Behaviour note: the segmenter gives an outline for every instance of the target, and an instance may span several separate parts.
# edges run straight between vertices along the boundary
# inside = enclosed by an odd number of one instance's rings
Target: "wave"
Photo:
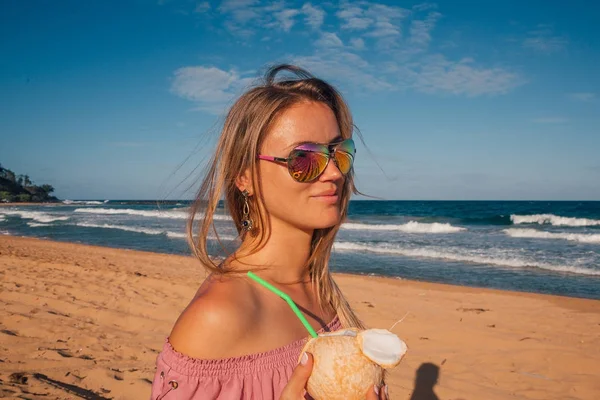
[[[508,235],[512,237],[521,238],[555,239],[559,239],[579,242],[584,243],[600,243],[600,234],[586,234],[566,233],[558,232],[560,233],[540,231],[533,229],[527,229],[513,228],[502,230]]]
[[[4,221],[5,219],[4,215],[0,215],[0,221]]]
[[[373,224],[351,223],[345,223],[341,225],[341,229],[352,230],[362,230],[385,231],[400,231],[410,233],[454,233],[466,230],[465,228],[453,226],[447,223],[422,223],[414,221],[407,222],[409,223],[399,225],[389,224]]]
[[[531,267],[558,272],[567,272],[576,274],[591,275],[596,275],[600,276],[600,270],[582,267],[565,265],[556,265],[515,257],[500,257],[496,258],[465,252],[454,252],[442,249],[428,248],[411,248],[393,247],[361,242],[336,242],[333,249],[354,252],[368,252],[384,254],[391,254],[411,257],[441,259],[462,262],[503,266],[507,267],[522,268]]]
[[[574,227],[591,226],[600,226],[600,220],[598,220],[583,218],[563,217],[552,214],[535,214],[533,215],[511,215],[511,221],[515,224],[549,224],[557,226],[570,226]]]
[[[108,202],[108,200],[103,201],[105,202],[95,201],[84,201],[70,200],[66,199],[68,200],[63,200],[63,202],[61,203],[68,205],[80,204],[85,205],[100,205],[104,204]]]
[[[26,224],[31,227],[46,227],[51,226],[51,225],[43,223],[29,222]]]
[[[154,218],[181,219],[187,219],[189,215],[188,211],[165,210],[146,210],[124,209],[100,208],[78,208],[73,211],[76,213],[101,214],[102,215],[130,215]],[[216,214],[212,217],[216,220],[231,220],[231,217],[228,216]]]
[[[179,238],[183,239],[187,237],[186,233],[169,231],[158,229],[151,228],[135,227],[123,225],[101,224],[95,224],[89,223],[82,222],[74,224],[77,226],[93,228],[108,229],[113,229],[131,232],[142,233],[150,235],[165,235],[171,238]],[[220,235],[220,240],[225,240],[232,241],[236,239],[235,237],[227,235]],[[215,236],[209,236],[210,239],[215,239]]]
[[[1,210],[0,214],[7,215],[17,215],[24,219],[31,219],[35,221],[43,223],[47,223],[57,221],[64,221],[70,218],[67,216],[57,216],[47,213],[36,211],[5,211]]]

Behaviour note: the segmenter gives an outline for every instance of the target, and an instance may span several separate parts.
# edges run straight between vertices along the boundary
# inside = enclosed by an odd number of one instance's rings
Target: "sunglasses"
[[[347,139],[339,142],[326,145],[318,143],[304,143],[299,145],[292,149],[287,158],[277,157],[262,155],[258,155],[258,159],[282,163],[286,163],[290,174],[293,179],[299,182],[305,183],[315,181],[325,170],[331,158],[337,167],[343,175],[348,174],[352,167],[356,151],[353,139]]]

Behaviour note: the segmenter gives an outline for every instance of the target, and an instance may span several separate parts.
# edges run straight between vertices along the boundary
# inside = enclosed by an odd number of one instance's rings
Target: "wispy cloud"
[[[318,51],[312,56],[300,56],[292,58],[293,62],[306,68],[317,75],[324,77],[338,83],[342,87],[348,88],[347,84],[349,83],[353,86],[357,86],[364,90],[378,91],[381,90],[393,90],[394,86],[382,76],[376,73],[376,68],[360,56],[344,48],[339,47],[331,48],[326,52]]]
[[[442,55],[434,55],[424,59],[414,67],[407,71],[408,83],[417,90],[426,93],[448,93],[456,95],[464,95],[472,97],[482,95],[493,95],[504,94],[526,82],[518,74],[499,67],[488,67],[478,66],[472,58],[465,58],[458,61],[449,60]]]
[[[310,26],[315,30],[320,29],[323,23],[325,17],[325,13],[322,8],[316,7],[309,3],[305,3],[301,10],[305,17],[305,23]]]
[[[536,123],[541,124],[562,124],[568,122],[568,119],[564,117],[542,117],[538,118],[534,118],[530,121]]]
[[[571,100],[586,102],[592,101],[596,98],[596,94],[592,92],[578,92],[576,93],[569,93],[568,96]]]
[[[525,38],[522,44],[524,48],[530,49],[536,52],[544,54],[550,54],[559,52],[565,49],[568,43],[567,39],[560,36],[554,35],[553,30],[549,25],[538,25],[537,29],[529,32],[527,38]]]
[[[442,15],[437,12],[432,12],[423,20],[414,20],[411,22],[410,33],[410,43],[416,46],[421,49],[425,49],[429,44],[431,40],[431,32]]]
[[[365,47],[365,43],[363,39],[361,38],[355,38],[350,40],[350,45],[351,43],[352,47],[358,50],[363,50]]]
[[[194,66],[181,68],[175,71],[171,87],[171,92],[181,97],[192,101],[198,104],[199,109],[215,113],[220,113],[223,109],[224,105],[253,81],[253,78],[243,77],[235,70],[225,71],[215,67]]]
[[[278,11],[274,13],[275,21],[266,27],[278,27],[285,32],[289,32],[295,23],[294,19],[300,12],[300,10],[292,9],[284,9]]]
[[[251,37],[258,31],[265,28],[276,29],[289,33],[300,19],[305,24],[313,30],[319,30],[323,23],[325,17],[325,13],[323,9],[310,3],[306,3],[300,8],[287,7],[283,1],[270,3],[257,0],[225,0],[217,10],[226,17],[225,27],[232,33],[244,37]]]
[[[299,29],[295,25],[304,25],[302,32],[310,38],[314,48],[307,54],[289,54],[282,58],[291,61],[324,78],[336,81],[347,89],[379,91],[412,90],[425,93],[474,97],[484,95],[500,95],[506,93],[527,82],[518,72],[504,66],[485,65],[471,58],[450,58],[440,53],[431,53],[429,48],[434,39],[435,28],[442,15],[435,4],[421,4],[408,9],[385,5],[370,1],[344,2],[339,6],[323,2],[324,9],[309,3],[293,8],[282,2],[266,4],[257,0],[225,0],[217,10],[225,15],[231,25],[225,25],[234,35],[247,36],[266,28],[286,33]],[[230,100],[244,85],[248,80],[234,70],[227,71],[212,67],[197,66],[179,69],[176,73],[171,90],[178,95],[198,103],[200,108],[210,111]],[[538,36],[546,33],[539,31]]]
[[[210,2],[205,1],[203,2],[198,2],[194,10],[195,13],[203,13],[208,11],[211,7],[209,3]]]
[[[334,33],[327,32],[323,32],[321,36],[315,43],[317,46],[324,47],[343,47],[343,43],[341,39]]]

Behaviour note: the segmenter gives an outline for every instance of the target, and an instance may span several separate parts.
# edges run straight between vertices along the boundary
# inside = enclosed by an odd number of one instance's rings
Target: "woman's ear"
[[[243,192],[245,190],[249,191],[249,195],[253,195],[253,188],[251,176],[249,169],[246,169],[242,174],[237,177],[236,178],[235,183],[238,189]]]

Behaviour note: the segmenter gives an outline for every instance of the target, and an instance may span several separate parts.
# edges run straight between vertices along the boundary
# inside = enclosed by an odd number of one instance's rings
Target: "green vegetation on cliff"
[[[9,169],[5,168],[0,164],[0,202],[56,202],[60,201],[56,197],[49,195],[55,190],[50,184],[36,185],[31,181],[28,175],[17,175]]]

